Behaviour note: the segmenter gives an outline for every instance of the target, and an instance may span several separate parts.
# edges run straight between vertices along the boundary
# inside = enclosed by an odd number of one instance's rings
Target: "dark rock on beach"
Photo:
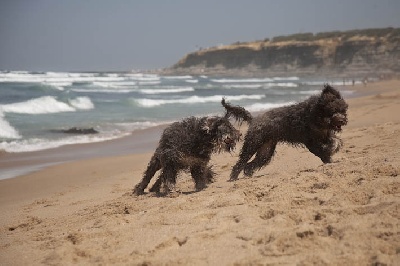
[[[93,128],[81,128],[73,127],[66,130],[53,130],[51,131],[57,133],[74,134],[98,134],[99,132]]]

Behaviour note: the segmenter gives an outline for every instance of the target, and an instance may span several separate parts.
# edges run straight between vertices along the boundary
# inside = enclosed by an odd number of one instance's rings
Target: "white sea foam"
[[[43,139],[35,138],[20,140],[13,141],[9,142],[0,142],[0,150],[3,150],[7,152],[17,153],[20,152],[27,152],[36,151],[54,148],[60,147],[65,145],[89,143],[100,142],[109,140],[119,138],[130,133],[122,134],[112,134],[99,136],[97,135],[90,135],[74,136],[56,140]]]
[[[192,79],[193,77],[189,75],[184,75],[186,76],[164,76],[161,78],[168,79],[175,79],[173,80],[179,79],[177,80],[184,79]]]
[[[274,80],[270,78],[257,79],[259,78],[241,79],[228,79],[224,78],[222,79],[211,79],[212,82],[221,83],[256,83],[271,82]]]
[[[5,112],[11,113],[28,114],[41,114],[52,113],[69,112],[73,112],[77,109],[86,110],[95,108],[89,97],[77,97],[79,98],[69,100],[70,105],[66,103],[59,101],[53,96],[44,96],[42,97],[33,99],[23,102],[1,105],[0,108]]]
[[[296,81],[300,79],[300,78],[296,76],[291,76],[293,77],[274,77],[273,80],[278,81],[283,81],[281,80],[290,81]]]
[[[77,98],[69,100],[70,105],[78,109],[83,110],[87,110],[94,109],[94,105],[90,99],[89,97],[77,97]]]
[[[226,89],[238,88],[249,89],[259,89],[263,87],[263,85],[261,84],[242,84],[238,85],[232,84],[225,84],[221,86]]]
[[[31,83],[56,84],[57,83],[66,83],[70,84],[77,83],[107,82],[125,81],[127,78],[116,75],[102,75],[90,73],[61,73],[51,72],[35,74],[24,72],[25,73],[12,72],[7,73],[0,73],[0,82],[8,82]],[[62,84],[57,86],[63,86]]]
[[[299,80],[299,77],[275,77],[271,78],[254,78],[242,79],[244,78],[238,79],[228,79],[224,78],[220,79],[211,79],[212,82],[221,83],[268,83],[276,81],[294,81]]]
[[[265,95],[236,95],[228,96],[218,95],[215,95],[211,96],[204,96],[206,97],[192,96],[187,98],[175,99],[138,99],[134,100],[141,106],[146,107],[153,107],[162,105],[167,104],[178,104],[176,103],[185,104],[201,103],[212,102],[220,102],[223,97],[224,97],[228,100],[232,100],[255,99],[261,99],[265,97]]]
[[[148,121],[143,121],[145,122],[140,122],[122,123],[116,123],[115,126],[119,128],[123,129],[123,131],[131,131],[144,129],[160,125],[161,123],[152,122]]]
[[[4,114],[1,109],[1,106],[0,108],[0,138],[11,139],[20,139],[21,137],[17,130],[9,124],[9,122],[4,118]]]
[[[245,107],[245,109],[249,111],[250,112],[257,112],[266,110],[279,107],[290,105],[294,103],[295,102],[288,102],[284,103],[256,103]]]
[[[185,82],[190,83],[196,83],[200,82],[196,79],[188,79],[186,80],[185,81]]]
[[[129,93],[133,91],[135,91],[135,89],[103,89],[79,88],[73,88],[75,89],[70,89],[70,91],[78,92],[93,93],[107,93],[118,94]]]
[[[308,90],[306,91],[302,91],[294,92],[293,94],[309,95],[316,95],[322,92],[320,91],[322,90]]]
[[[262,89],[260,88],[268,89],[272,87],[298,87],[298,84],[291,82],[285,82],[287,83],[281,82],[276,82],[278,83],[272,82],[268,82],[267,83],[263,83],[243,84],[223,84],[222,87],[228,89],[234,88],[253,89]]]
[[[272,87],[276,86],[277,87],[298,87],[298,84],[292,82],[288,82],[284,83],[281,82],[277,83],[271,83],[267,85],[270,85]]]
[[[139,90],[140,93],[145,94],[157,94],[174,93],[185,92],[194,91],[194,88],[192,87],[187,87],[169,86],[165,86],[164,89],[143,89]]]
[[[145,85],[143,86],[150,85],[156,85],[161,84],[161,81],[157,80],[159,81],[155,80],[157,81],[140,81],[139,80],[138,85]]]
[[[3,105],[1,106],[4,112],[18,113],[23,114],[38,114],[51,113],[68,112],[72,112],[76,110],[69,105],[63,102],[57,101],[55,97],[51,96],[44,96],[39,98],[33,99],[23,102]]]
[[[139,74],[127,74],[123,76],[126,77],[127,77],[132,80],[141,81],[160,81],[160,77],[158,75],[152,74],[143,74],[137,73]]]
[[[135,86],[139,83],[135,81],[124,81],[106,82],[99,82],[95,81],[94,83],[93,81],[93,86],[97,86],[107,88],[123,88]]]
[[[65,88],[64,87],[72,86],[72,82],[60,82],[62,81],[58,82],[52,81],[53,82],[46,81],[48,82],[43,82],[43,84],[49,86],[58,90],[63,91]]]

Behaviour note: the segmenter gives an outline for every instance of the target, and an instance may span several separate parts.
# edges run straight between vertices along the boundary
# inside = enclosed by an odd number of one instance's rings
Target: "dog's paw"
[[[251,166],[247,166],[243,169],[245,170],[243,171],[245,176],[250,177],[252,177],[254,172],[254,170]]]
[[[133,196],[139,196],[145,194],[144,190],[134,189],[132,193]]]

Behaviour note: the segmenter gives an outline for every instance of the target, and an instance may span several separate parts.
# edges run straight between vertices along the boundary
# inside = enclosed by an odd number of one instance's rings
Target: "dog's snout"
[[[347,119],[345,115],[338,113],[337,113],[333,115],[333,119],[335,123],[347,124],[345,123],[347,123]]]
[[[223,141],[226,143],[231,143],[232,141],[231,137],[227,135],[226,134],[223,138]]]

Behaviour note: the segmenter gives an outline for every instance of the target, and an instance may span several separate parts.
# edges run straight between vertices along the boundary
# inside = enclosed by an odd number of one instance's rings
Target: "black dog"
[[[242,116],[245,112],[244,108],[231,106],[223,98],[222,103],[226,110],[226,113],[224,117],[215,116],[198,118],[192,117],[187,118],[182,121],[173,123],[165,129],[162,135],[157,148],[150,161],[142,179],[135,187],[133,193],[137,195],[143,194],[150,181],[157,171],[161,169],[161,174],[149,191],[159,193],[162,186],[165,194],[173,190],[178,173],[186,170],[190,171],[191,175],[194,180],[196,190],[202,190],[208,183],[212,182],[214,173],[208,165],[213,152],[225,151],[229,152],[233,150],[241,135],[239,131],[230,123],[229,118],[232,116],[238,120],[245,120],[249,118]]]
[[[255,171],[260,169],[268,164],[273,156],[278,142],[282,142],[298,146],[305,146],[308,150],[321,159],[323,163],[330,163],[332,155],[338,151],[342,145],[342,141],[334,133],[341,131],[341,127],[347,124],[347,110],[348,106],[338,91],[329,85],[325,85],[321,94],[317,96],[313,96],[302,102],[289,106],[273,109],[253,119],[246,134],[238,161],[233,168],[230,177],[230,181],[236,180],[243,169],[246,176],[252,176]],[[254,160],[248,161],[255,155]]]

